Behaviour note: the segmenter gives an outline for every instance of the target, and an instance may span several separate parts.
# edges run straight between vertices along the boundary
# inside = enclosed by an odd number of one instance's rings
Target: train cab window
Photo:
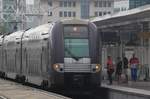
[[[76,58],[89,57],[89,46],[88,39],[65,39],[65,57],[71,57]]]
[[[83,57],[89,57],[89,45],[88,34],[88,30],[87,26],[65,26],[64,29],[64,44],[65,50],[64,48],[65,54],[64,52],[65,57],[70,57],[76,59],[76,60]]]

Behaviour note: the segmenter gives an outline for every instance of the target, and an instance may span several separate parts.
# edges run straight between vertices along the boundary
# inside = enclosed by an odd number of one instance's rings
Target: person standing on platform
[[[120,57],[117,58],[118,61],[116,67],[117,65],[116,69],[116,73],[118,84],[119,84],[121,80],[122,68],[122,62]]]
[[[107,72],[109,81],[109,85],[113,84],[112,83],[112,75],[114,71],[113,61],[112,60],[111,56],[108,56],[107,63]]]
[[[139,64],[139,60],[136,56],[135,58],[135,54],[133,54],[133,56],[130,60],[131,73],[131,77],[133,81],[136,81],[137,79],[137,69]]]
[[[124,71],[123,69],[125,76],[125,82],[128,82],[128,60],[125,55],[124,53],[123,55],[123,63]]]

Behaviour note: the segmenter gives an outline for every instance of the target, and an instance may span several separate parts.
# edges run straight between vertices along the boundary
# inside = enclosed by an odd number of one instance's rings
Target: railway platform
[[[38,89],[26,86],[24,86],[20,84],[13,82],[1,79],[0,80],[0,99],[69,99],[69,98],[53,93]]]
[[[134,82],[136,81],[128,81],[128,83],[120,82],[119,85],[117,81],[113,81],[113,84],[112,85],[125,87],[132,88],[145,90],[150,91],[150,81],[143,81],[137,80],[139,81]],[[104,81],[103,82],[104,86],[106,84],[107,86],[108,81],[106,80]]]
[[[123,83],[123,82],[118,84],[118,82],[117,81],[113,81],[113,84],[112,85],[108,85],[106,80],[102,82],[102,86],[103,88],[107,88],[109,91],[108,90],[109,94],[108,96],[110,97],[107,99],[150,99],[150,83],[149,81],[145,82],[147,81],[138,81],[134,82],[132,81],[128,81],[128,83]]]

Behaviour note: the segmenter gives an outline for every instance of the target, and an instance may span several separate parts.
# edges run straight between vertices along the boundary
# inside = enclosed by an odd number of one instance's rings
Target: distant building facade
[[[37,26],[38,25],[45,23],[45,20],[43,20],[44,16],[48,16],[43,13],[47,13],[44,8],[46,4],[43,5],[43,1],[48,1],[46,0],[0,0],[0,18],[3,24],[6,29],[7,34],[9,32],[14,32],[14,31],[26,29]],[[42,8],[44,9],[41,9]]]
[[[4,23],[6,28],[7,28],[7,32],[13,32],[17,30],[26,29],[42,24],[59,20],[64,19],[88,19],[94,17],[102,16],[104,15],[113,13],[114,4],[114,0],[0,0],[0,11],[1,17]]]
[[[139,7],[145,5],[150,4],[150,0],[129,0],[129,9],[131,9]]]
[[[48,0],[48,22],[56,21],[57,20],[69,18],[84,19],[88,19],[92,17],[102,16],[104,15],[113,13],[114,1],[115,0]]]
[[[114,13],[115,13],[123,11],[129,10],[129,0],[115,0],[114,3]]]
[[[115,0],[114,3],[114,13],[124,11],[135,8],[149,4],[150,4],[150,0]]]
[[[2,17],[2,0],[0,0],[0,20]]]
[[[10,32],[14,30],[15,28],[16,30],[16,23],[13,21],[16,20],[15,16],[16,16],[15,12],[16,13],[15,9],[16,11],[16,1],[18,0],[0,0],[0,9],[1,13],[0,11],[1,16],[0,14],[1,20],[1,22],[6,22],[2,25],[5,25],[6,31],[6,32]]]

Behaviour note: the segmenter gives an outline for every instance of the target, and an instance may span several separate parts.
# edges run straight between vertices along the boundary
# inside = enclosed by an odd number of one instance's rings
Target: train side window
[[[49,33],[42,33],[42,35],[47,35]]]
[[[44,41],[45,39],[45,41],[49,39],[47,38],[43,38]]]
[[[15,42],[18,44],[20,44],[20,42]]]

